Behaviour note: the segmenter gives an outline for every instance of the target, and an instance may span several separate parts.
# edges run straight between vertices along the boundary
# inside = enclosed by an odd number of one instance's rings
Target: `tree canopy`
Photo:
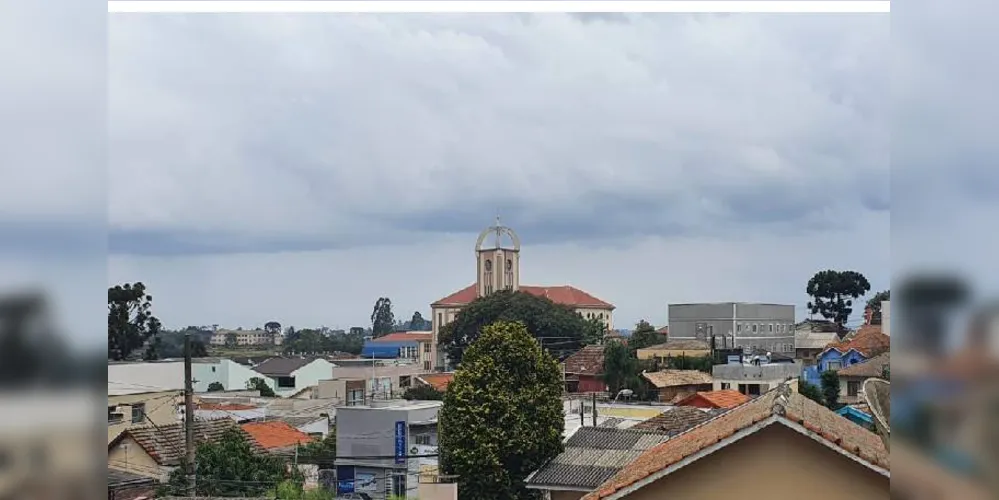
[[[842,406],[839,402],[840,384],[840,380],[838,374],[835,370],[826,370],[820,374],[821,390],[825,405],[832,410],[837,410]]]
[[[161,323],[151,312],[152,296],[148,294],[145,285],[140,282],[130,284],[118,285],[108,288],[108,359],[118,361],[126,359],[145,345],[147,341],[161,330]]]
[[[556,361],[538,345],[523,323],[499,322],[483,328],[481,335],[467,348],[462,364],[448,388],[439,414],[440,460],[442,473],[459,476],[459,499],[464,500],[509,500],[533,498],[535,494],[524,486],[524,478],[563,450],[564,417],[561,399],[563,388],[562,374]]]
[[[196,452],[197,475],[196,480],[196,492],[198,496],[211,497],[259,497],[279,483],[292,477],[282,459],[272,455],[256,453],[243,433],[236,426],[225,432],[217,441],[204,443],[198,446]],[[166,496],[186,496],[187,478],[184,471],[185,467],[181,466],[172,472],[162,494]]]
[[[658,332],[655,327],[643,319],[636,324],[636,327],[628,341],[628,347],[634,350],[648,347],[666,342],[666,337]]]
[[[419,311],[415,311],[411,319],[408,324],[408,330],[417,331],[421,331],[430,330],[432,327],[431,322],[424,319],[422,315]]]
[[[261,397],[276,397],[276,394],[272,388],[268,386],[264,379],[260,377],[251,377],[246,384],[246,389],[251,390],[258,390]]]
[[[428,401],[440,401],[444,399],[444,393],[431,386],[425,385],[419,385],[408,388],[403,394],[403,398],[407,400]]]
[[[890,300],[890,290],[885,290],[879,292],[867,301],[867,307],[871,309],[872,313],[872,324],[878,325],[882,324],[882,302]]]
[[[485,326],[498,322],[522,322],[530,334],[542,341],[545,348],[557,355],[574,352],[582,347],[582,342],[588,328],[592,327],[590,323],[570,307],[555,303],[546,298],[518,291],[501,290],[475,300],[463,308],[452,322],[444,326],[439,333],[439,342],[441,347],[446,350],[452,365],[457,366],[462,362],[462,354],[479,336]]]
[[[861,274],[855,271],[824,270],[817,273],[809,280],[806,286],[806,293],[813,299],[806,305],[812,314],[820,314],[825,318],[834,322],[841,334],[846,330],[844,326],[852,312],[853,300],[867,293],[871,287],[867,279]]]
[[[393,332],[395,323],[391,300],[386,297],[380,297],[375,304],[371,316],[372,328],[373,336],[376,338]]]
[[[634,357],[631,349],[620,341],[612,341],[605,345],[604,352],[603,380],[611,393],[615,394],[622,389],[629,388],[633,390],[637,389],[636,375],[638,371],[638,360]]]

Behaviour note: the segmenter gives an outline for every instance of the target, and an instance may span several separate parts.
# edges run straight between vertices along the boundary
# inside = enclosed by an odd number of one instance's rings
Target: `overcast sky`
[[[984,223],[986,216],[947,219],[947,212],[923,209],[926,192],[959,200],[992,196],[999,177],[974,156],[996,149],[982,132],[962,135],[955,118],[979,105],[964,93],[944,91],[975,69],[952,55],[961,45],[913,40],[928,27],[919,18],[890,34],[888,15],[196,15],[113,15],[108,22],[108,80],[109,166],[106,189],[109,238],[108,283],[143,280],[155,295],[155,312],[170,328],[200,323],[252,327],[273,319],[296,327],[365,325],[378,296],[389,296],[400,320],[474,280],[474,237],[498,214],[522,236],[522,283],[543,285],[572,284],[616,305],[616,326],[629,327],[641,318],[664,325],[667,303],[703,301],[764,301],[796,304],[804,318],[805,284],[814,272],[828,268],[858,270],[870,278],[873,292],[889,287],[892,270],[890,238],[902,234],[905,224],[889,227],[889,211],[907,201],[908,224],[935,220],[948,229]],[[995,85],[995,69],[979,68],[983,81],[963,87],[968,95]],[[963,138],[963,147],[933,148],[941,133]],[[906,163],[905,192],[888,170],[901,159]],[[953,252],[944,237],[919,245]],[[929,90],[949,96],[945,103],[920,99]],[[940,162],[954,163],[951,175],[939,176]]]

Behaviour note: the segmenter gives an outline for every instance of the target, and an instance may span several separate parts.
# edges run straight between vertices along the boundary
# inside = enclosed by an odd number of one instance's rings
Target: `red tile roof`
[[[594,375],[599,375],[603,373],[604,355],[604,348],[601,346],[586,346],[564,360],[565,373],[571,374]]]
[[[889,470],[889,456],[879,436],[857,425],[799,394],[788,390],[787,386],[783,386],[695,427],[647,451],[598,488],[584,496],[583,500],[604,499],[662,471],[740,432],[773,417],[775,422],[801,426],[828,445],[854,456],[862,462],[876,468]]]
[[[264,448],[268,450],[293,446],[310,442],[314,440],[314,438],[303,432],[282,421],[271,421],[267,422],[250,422],[242,424],[242,429],[246,432],[258,443]]]
[[[402,342],[406,341],[423,342],[432,342],[432,332],[415,332],[394,332],[372,340],[375,342]]]
[[[726,409],[734,408],[747,402],[752,398],[735,390],[729,389],[723,390],[700,392],[691,395],[676,403],[677,406],[693,406]]]
[[[613,309],[613,305],[595,297],[584,291],[568,285],[556,286],[541,286],[521,285],[519,290],[536,296],[543,297],[560,304],[579,307],[587,307]],[[477,299],[476,285],[473,284],[433,303],[432,306],[463,306]]]
[[[445,391],[454,378],[454,373],[433,373],[431,374],[426,374],[417,376],[418,379],[424,383],[440,391]]]
[[[851,339],[840,342],[834,342],[827,345],[823,352],[829,349],[835,349],[841,353],[845,353],[852,349],[857,351],[869,359],[890,349],[890,337],[881,332],[881,325],[863,325]]]

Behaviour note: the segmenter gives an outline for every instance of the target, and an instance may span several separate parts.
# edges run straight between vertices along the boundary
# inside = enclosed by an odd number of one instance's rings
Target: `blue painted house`
[[[881,332],[881,325],[863,325],[852,338],[846,341],[829,344],[817,357],[816,366],[807,367],[804,371],[803,376],[807,382],[817,385],[821,384],[820,377],[821,373],[828,370],[836,370],[863,362],[885,352],[890,349],[890,337]]]
[[[361,357],[372,359],[402,359],[422,365],[426,371],[430,371],[431,367],[432,334],[428,332],[396,332],[374,339],[366,340],[362,348]]]

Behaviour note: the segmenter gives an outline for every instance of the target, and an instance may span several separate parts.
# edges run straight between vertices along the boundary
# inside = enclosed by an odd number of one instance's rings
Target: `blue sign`
[[[355,485],[354,474],[355,470],[353,466],[339,466],[336,468],[337,478],[337,493],[340,494],[353,493],[355,490]]]
[[[405,421],[397,421],[395,425],[395,464],[405,464],[407,455],[407,441],[406,436],[407,426]]]

